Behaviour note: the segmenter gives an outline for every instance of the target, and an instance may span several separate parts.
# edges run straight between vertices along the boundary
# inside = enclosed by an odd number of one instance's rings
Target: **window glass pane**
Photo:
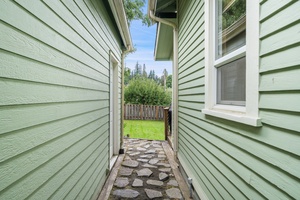
[[[246,39],[245,41],[246,35],[246,0],[216,0],[216,40],[216,60],[231,52],[245,45],[246,43]]]
[[[245,92],[246,86],[246,61],[245,57],[239,59],[218,68],[217,71],[217,84],[218,88],[217,89],[218,92],[217,97],[217,103],[219,104],[236,105],[245,105],[245,101],[246,97]]]

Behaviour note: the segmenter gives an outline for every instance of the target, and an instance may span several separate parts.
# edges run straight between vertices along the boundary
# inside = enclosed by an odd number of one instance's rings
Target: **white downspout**
[[[171,22],[155,16],[152,9],[151,11],[150,9],[150,18],[156,21],[167,25],[173,27],[173,63],[172,86],[173,90],[172,97],[172,131],[174,142],[174,144],[173,149],[175,154],[175,158],[177,158],[178,144],[178,29],[176,23]]]

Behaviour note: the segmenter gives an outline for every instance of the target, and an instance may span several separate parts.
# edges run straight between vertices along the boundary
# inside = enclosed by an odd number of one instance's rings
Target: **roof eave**
[[[110,6],[114,17],[118,28],[123,42],[125,47],[126,47],[127,51],[132,51],[133,49],[132,41],[128,25],[125,11],[122,0],[109,0],[109,4]]]
[[[153,25],[154,24],[157,22],[155,21],[150,18],[150,13],[151,9],[155,14],[156,8],[157,0],[148,0],[148,6],[147,13]]]

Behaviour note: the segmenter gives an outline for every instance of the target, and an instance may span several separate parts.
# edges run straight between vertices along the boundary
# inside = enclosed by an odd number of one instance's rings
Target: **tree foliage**
[[[142,9],[145,5],[145,0],[123,0],[125,12],[127,17],[128,22],[129,26],[132,20],[142,20],[142,23],[145,25],[150,26],[151,24],[150,20],[147,15],[148,14],[144,14]]]
[[[238,0],[231,4],[232,0],[223,0],[222,3],[222,12],[223,10],[222,19],[222,26],[223,30],[228,27],[235,23],[240,17],[245,15],[246,13],[246,0]]]
[[[126,86],[124,94],[125,102],[126,103],[136,104],[149,105],[161,105],[166,106],[170,104],[171,102],[171,96],[170,92],[166,92],[163,87],[157,84],[154,80],[142,77],[138,77],[131,80],[128,86]]]
[[[124,84],[127,85],[128,84],[130,80],[131,72],[130,68],[125,67],[124,72]]]
[[[168,75],[166,82],[167,89],[168,88],[172,88],[172,75]]]

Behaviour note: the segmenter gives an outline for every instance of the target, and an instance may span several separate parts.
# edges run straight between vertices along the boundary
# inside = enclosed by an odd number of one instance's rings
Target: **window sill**
[[[245,124],[256,127],[258,127],[262,126],[261,121],[261,119],[257,117],[248,116],[245,112],[231,111],[227,110],[215,109],[202,109],[202,113],[216,117],[217,117],[233,121],[240,123]]]

